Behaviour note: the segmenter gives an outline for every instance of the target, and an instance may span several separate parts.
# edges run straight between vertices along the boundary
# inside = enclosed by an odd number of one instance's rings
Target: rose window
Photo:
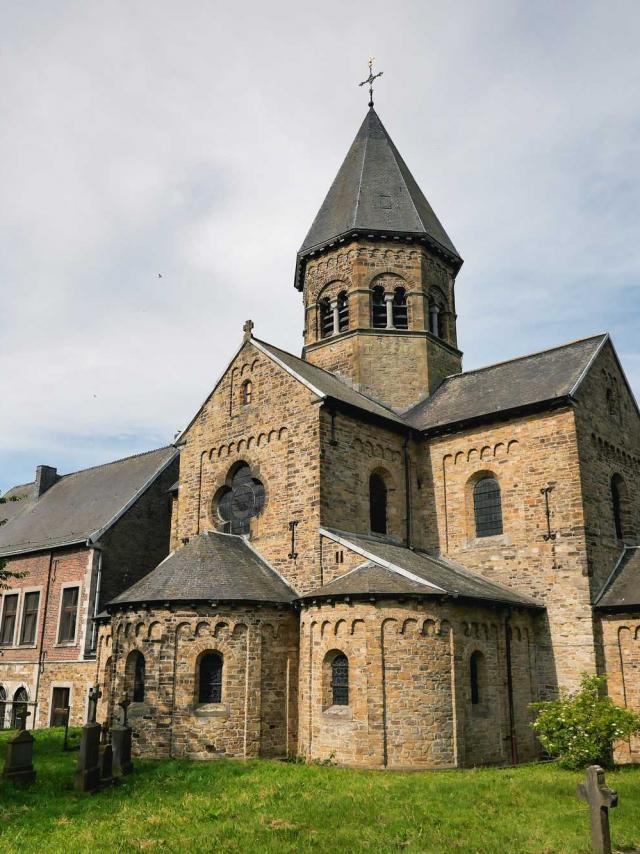
[[[248,534],[250,530],[250,520],[261,512],[265,503],[265,489],[263,484],[256,478],[252,474],[249,466],[243,462],[235,471],[230,481],[218,494],[216,500],[216,506],[217,514],[223,523],[223,530],[229,533],[238,534]]]

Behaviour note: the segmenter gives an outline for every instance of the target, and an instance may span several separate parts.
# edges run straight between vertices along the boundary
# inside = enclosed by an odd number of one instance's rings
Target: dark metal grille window
[[[28,695],[26,689],[20,688],[14,693],[12,710],[11,725],[12,728],[18,728],[27,710]]]
[[[387,534],[387,490],[386,485],[382,477],[377,474],[372,474],[370,478],[369,487],[370,509],[370,528],[373,533]]]
[[[25,594],[23,612],[20,640],[20,644],[33,644],[35,641],[40,592],[30,592]]]
[[[328,299],[321,300],[319,305],[320,311],[321,338],[330,337],[333,333],[333,313]]]
[[[484,537],[502,534],[503,530],[500,487],[496,479],[492,477],[486,477],[476,483],[474,490],[474,508],[476,537]]]
[[[225,528],[229,533],[238,534],[248,534],[250,530],[250,519],[258,515],[264,507],[266,494],[264,486],[258,479],[254,478],[248,465],[242,464],[236,471],[232,478],[230,486],[226,487],[218,499],[217,511],[221,519],[226,523]]]
[[[3,730],[5,727],[6,705],[7,696],[4,687],[0,686],[0,730]]]
[[[475,705],[479,704],[481,699],[480,690],[480,685],[481,653],[476,651],[470,656],[470,677],[471,699],[471,703]]]
[[[144,656],[137,651],[134,655],[133,694],[132,698],[133,702],[144,702],[145,694],[146,665]]]
[[[349,312],[348,297],[347,293],[343,291],[338,296],[338,306],[339,328],[339,333],[348,330],[349,326]]]
[[[60,622],[58,639],[58,643],[66,643],[73,642],[75,639],[79,591],[79,587],[69,587],[63,589]]]
[[[403,288],[396,288],[394,295],[393,306],[393,324],[396,329],[408,329],[408,318],[406,292]]]
[[[0,629],[0,644],[7,645],[13,644],[15,631],[17,613],[18,599],[18,594],[12,594],[10,595],[5,595],[3,603],[2,622]]]
[[[385,292],[383,286],[377,286],[373,289],[372,298],[372,324],[373,328],[386,328],[387,324],[387,313],[385,299],[384,300]]]
[[[331,667],[331,677],[332,699],[333,705],[349,705],[349,699],[348,660],[344,654],[337,654],[333,660]]]
[[[199,670],[199,680],[198,703],[221,703],[222,699],[222,680],[223,660],[221,655],[216,652],[210,652],[203,655],[200,661]]]

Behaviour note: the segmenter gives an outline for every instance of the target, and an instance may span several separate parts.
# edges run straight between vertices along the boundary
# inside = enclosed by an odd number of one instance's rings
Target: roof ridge
[[[69,472],[59,476],[58,482],[63,479],[68,477],[86,472],[95,470],[131,460],[140,457],[155,453],[175,447],[174,445],[170,444],[146,451],[141,452],[108,462]]]

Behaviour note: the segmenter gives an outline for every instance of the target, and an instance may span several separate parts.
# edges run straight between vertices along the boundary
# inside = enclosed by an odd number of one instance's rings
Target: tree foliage
[[[640,731],[640,716],[627,709],[617,706],[605,692],[606,678],[583,674],[579,691],[556,700],[532,704],[537,716],[532,726],[543,746],[551,756],[558,757],[565,768],[578,769],[593,764],[611,767],[613,760],[613,747],[616,742]]]

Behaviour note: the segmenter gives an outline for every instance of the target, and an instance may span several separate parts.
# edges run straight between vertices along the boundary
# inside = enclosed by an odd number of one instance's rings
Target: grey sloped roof
[[[238,601],[290,603],[296,598],[296,593],[247,543],[243,537],[215,532],[207,532],[190,539],[184,546],[172,553],[157,567],[130,588],[113,599],[107,607],[125,604],[157,602],[203,601]]]
[[[272,358],[291,374],[303,382],[321,397],[328,397],[403,426],[407,426],[406,422],[401,415],[379,402],[356,390],[335,375],[302,359],[265,342],[256,339],[252,339],[253,344],[260,350]]]
[[[35,483],[31,483],[15,486],[10,489],[2,496],[6,501],[0,503],[0,526],[5,524],[29,506],[33,499],[33,495]]]
[[[597,600],[595,607],[599,609],[608,609],[619,610],[627,608],[640,608],[640,547],[626,547],[611,577],[608,581],[603,591]]]
[[[571,395],[600,349],[609,338],[606,334],[573,342],[544,351],[446,378],[435,393],[404,413],[405,420],[418,430],[431,430],[488,416],[494,417],[506,412],[549,402]]]
[[[103,465],[64,475],[38,499],[30,502],[22,511],[0,528],[0,556],[36,551],[95,539],[116,520],[178,454],[174,447],[166,447]]]
[[[366,558],[368,563],[323,587],[306,594],[303,599],[328,595],[355,595],[365,593],[392,593],[417,594],[425,596],[450,596],[529,608],[543,608],[543,604],[526,595],[479,575],[448,559],[432,555],[424,551],[411,549],[387,539],[323,528],[321,533]],[[384,576],[381,570],[387,571],[388,577]]]
[[[462,260],[454,246],[398,151],[374,109],[370,108],[299,251],[299,258],[305,256],[309,251],[321,248],[337,238],[356,232],[370,232],[389,237],[400,235],[424,237],[444,250],[459,264]]]

